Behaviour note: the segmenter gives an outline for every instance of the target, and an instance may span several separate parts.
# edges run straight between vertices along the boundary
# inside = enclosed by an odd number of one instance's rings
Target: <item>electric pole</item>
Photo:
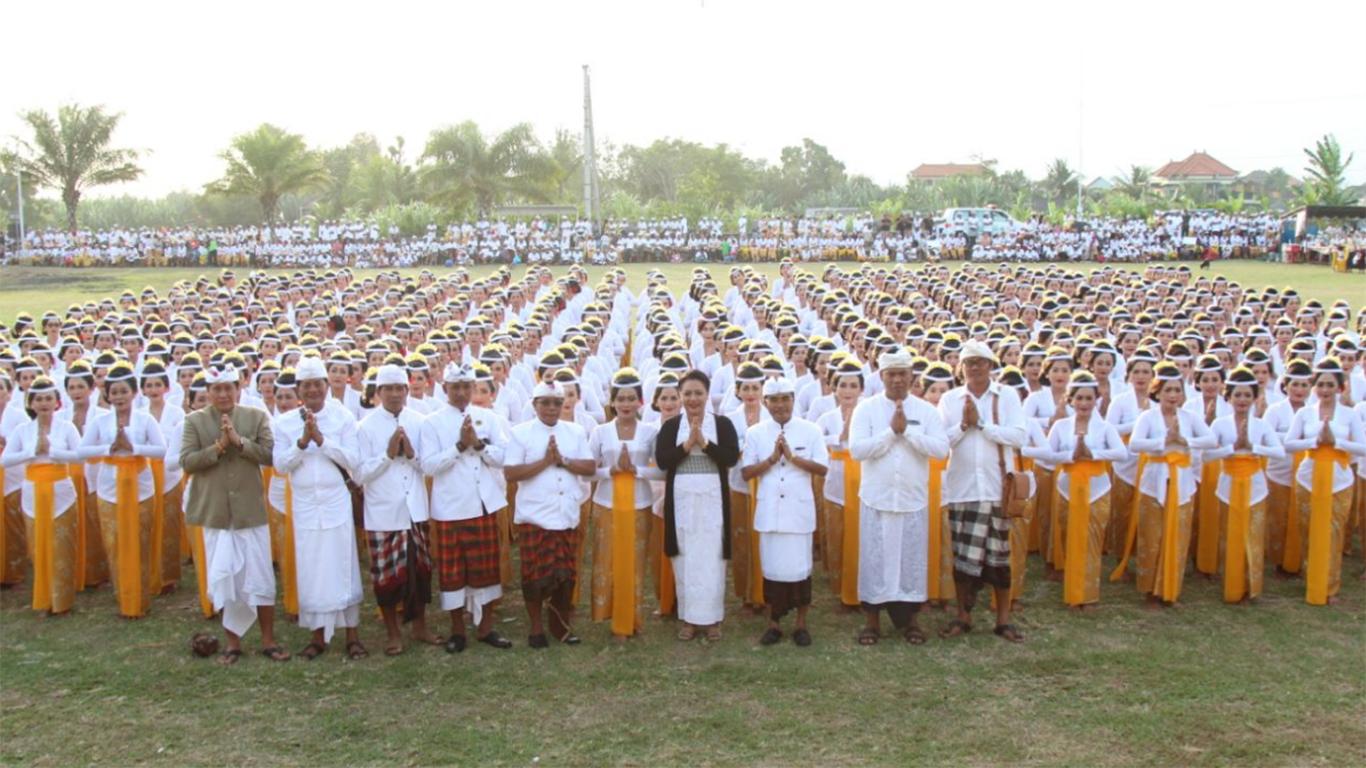
[[[590,77],[588,65],[583,65],[584,109],[583,154],[582,168],[583,174],[583,203],[586,218],[595,226],[600,210],[600,203],[596,169],[592,112]]]

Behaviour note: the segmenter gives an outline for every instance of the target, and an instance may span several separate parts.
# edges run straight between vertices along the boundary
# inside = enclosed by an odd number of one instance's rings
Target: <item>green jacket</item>
[[[220,455],[214,445],[220,435],[221,414],[210,405],[186,416],[180,454],[181,465],[190,482],[185,508],[186,520],[189,524],[216,529],[243,529],[267,524],[261,467],[271,465],[273,446],[269,415],[261,409],[237,405],[229,416],[242,442],[242,448],[231,447]]]

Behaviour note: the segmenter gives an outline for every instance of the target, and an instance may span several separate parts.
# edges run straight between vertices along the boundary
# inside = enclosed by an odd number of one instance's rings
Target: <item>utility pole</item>
[[[600,204],[596,170],[589,67],[583,64],[584,110],[583,153],[582,169],[583,175],[583,200],[585,215],[591,224],[596,224],[596,218],[600,212]]]
[[[24,202],[22,180],[22,176],[23,170],[20,164],[16,162],[16,180],[19,241],[16,250],[17,253],[23,250],[26,237],[24,213]]]

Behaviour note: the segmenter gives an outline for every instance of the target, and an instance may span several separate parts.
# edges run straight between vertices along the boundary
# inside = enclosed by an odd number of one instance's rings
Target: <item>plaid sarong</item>
[[[579,529],[551,530],[528,524],[517,525],[521,565],[521,574],[524,592],[528,587],[535,589],[552,589],[563,583],[571,583],[575,580]]]
[[[436,548],[439,586],[443,592],[453,592],[469,587],[481,588],[501,584],[498,518],[496,514],[485,514],[475,518],[455,521],[433,521]]]
[[[948,510],[955,571],[974,577],[983,576],[983,569],[1009,568],[1009,544],[1010,522],[1004,515],[997,503],[986,501],[948,504]]]
[[[425,523],[414,523],[412,529],[404,531],[366,531],[366,539],[370,560],[370,570],[377,603],[385,607],[418,600],[424,604],[430,601],[430,579],[432,564]]]

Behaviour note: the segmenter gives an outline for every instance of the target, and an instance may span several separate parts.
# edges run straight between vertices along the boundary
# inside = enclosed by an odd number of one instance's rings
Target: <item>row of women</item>
[[[329,403],[358,423],[382,409],[376,377],[384,365],[407,374],[404,411],[430,421],[453,407],[450,378],[473,381],[469,404],[490,414],[477,442],[503,442],[520,463],[485,461],[504,503],[482,502],[498,522],[498,582],[510,587],[512,542],[520,541],[523,577],[530,559],[576,587],[563,601],[551,599],[552,633],[563,640],[592,549],[591,615],[626,637],[643,627],[646,583],[652,580],[660,614],[681,616],[680,637],[719,636],[727,574],[736,599],[747,607],[805,611],[800,585],[818,562],[842,605],[860,605],[860,516],[875,484],[863,477],[847,437],[856,408],[885,389],[879,361],[885,353],[909,358],[909,396],[928,405],[950,432],[963,417],[961,356],[968,347],[992,361],[992,392],[1009,391],[1021,406],[1023,439],[1001,451],[1001,474],[1028,479],[1023,513],[1009,518],[1009,595],[1022,599],[1027,553],[1037,552],[1068,606],[1096,605],[1102,581],[1128,579],[1154,606],[1178,602],[1188,567],[1221,582],[1227,602],[1256,600],[1266,571],[1302,580],[1309,604],[1333,603],[1342,587],[1342,560],[1366,507],[1366,362],[1358,351],[1364,316],[1339,301],[1328,307],[1287,290],[1256,290],[1182,270],[1072,272],[1056,268],[826,268],[818,274],[784,264],[774,280],[751,268],[732,268],[725,289],[702,267],[680,292],[654,271],[636,293],[619,270],[608,272],[590,293],[587,273],[576,269],[556,280],[542,267],[515,281],[505,268],[487,277],[384,274],[361,281],[344,271],[223,278],[71,307],[65,315],[21,316],[0,351],[5,508],[3,583],[19,583],[31,563],[34,608],[59,614],[71,609],[75,592],[111,582],[121,615],[144,616],[156,595],[175,589],[184,562],[193,562],[207,613],[201,536],[180,511],[185,481],[178,459],[184,415],[207,405],[204,367],[232,365],[243,383],[238,404],[265,410],[278,422],[299,402],[281,383],[307,356],[325,360]],[[955,541],[949,514],[951,464],[986,466],[997,458],[949,453],[927,458],[925,580],[909,601],[954,601]],[[285,477],[267,466],[272,546],[288,612],[297,613],[299,562],[292,563]],[[567,489],[579,516],[565,524],[571,546],[547,561],[524,545],[550,522],[536,512]],[[792,495],[798,515],[769,514],[763,474],[779,463],[805,471],[809,491]],[[747,440],[775,423],[765,394],[792,402],[777,431],[796,436],[810,424],[821,439],[801,450]],[[809,536],[807,556],[763,538],[777,532]],[[431,520],[445,501],[428,490]],[[976,418],[1000,426],[1006,414],[981,413]],[[736,433],[732,443],[716,430],[722,421]],[[685,381],[702,385],[690,401]]]

